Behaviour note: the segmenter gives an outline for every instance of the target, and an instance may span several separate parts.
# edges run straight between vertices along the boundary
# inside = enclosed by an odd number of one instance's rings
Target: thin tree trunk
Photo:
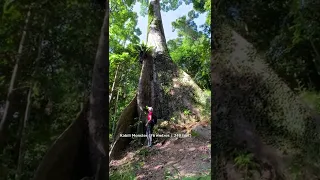
[[[19,68],[20,61],[22,56],[22,52],[23,50],[28,27],[30,22],[31,12],[31,6],[29,6],[29,8],[26,19],[25,18],[25,23],[22,34],[20,42],[17,56],[11,79],[7,95],[7,98],[5,107],[2,119],[0,123],[0,149],[2,149],[2,147],[4,144],[6,140],[6,132],[8,125],[8,121],[9,111],[11,107],[11,101],[14,90],[16,84],[17,76]]]
[[[22,129],[22,134],[20,144],[19,156],[18,161],[18,165],[16,174],[15,178],[16,180],[20,180],[21,178],[24,162],[26,141],[27,137],[26,129],[29,117],[30,112],[31,98],[32,91],[32,87],[30,87],[27,98],[27,102],[24,119]]]
[[[117,79],[118,75],[117,77],[119,69],[120,65],[120,63],[117,67],[115,75],[114,80],[111,91],[109,98],[109,104],[110,104],[114,90]]]
[[[19,117],[19,123],[18,136],[17,134],[18,140],[15,145],[15,155],[16,155],[14,159],[15,162],[18,162],[19,158],[20,147],[22,136],[23,125],[24,121],[24,117],[20,116],[22,117]],[[24,111],[23,114],[25,113]],[[25,110],[25,107],[24,108]]]
[[[93,170],[96,174],[95,179],[98,180],[104,180],[108,178],[107,171],[108,163],[107,159],[108,143],[108,130],[107,126],[108,118],[108,94],[108,69],[109,63],[108,59],[109,55],[108,47],[109,23],[109,15],[108,11],[109,7],[109,3],[106,3],[106,10],[103,25],[101,31],[101,33],[93,71],[92,86],[92,92],[90,98],[90,108],[88,122],[90,139],[89,137],[89,145],[91,156],[91,165]]]
[[[18,161],[17,170],[15,178],[16,180],[20,180],[21,178],[23,168],[24,164],[25,150],[27,135],[26,131],[27,125],[28,122],[31,109],[31,105],[32,101],[31,102],[32,89],[35,85],[34,81],[29,87],[27,99],[27,104],[26,106],[24,118],[22,126],[21,134],[20,147]],[[35,68],[33,71],[31,78],[33,78],[33,77],[37,71],[37,66],[39,59],[40,61],[42,50],[42,45],[44,34],[41,35],[39,39],[38,49],[37,56],[35,60],[36,67]],[[45,30],[46,16],[45,16],[42,24],[43,28],[42,30],[43,32],[44,33]],[[32,79],[31,82],[33,81]]]
[[[110,104],[114,90],[116,82],[117,84],[118,73],[121,69],[120,68],[120,64],[118,64],[116,71],[115,77],[114,80],[111,91],[109,99],[109,104]],[[125,47],[126,39],[128,38],[125,38],[125,39],[122,46]],[[123,73],[121,77],[119,80],[119,82],[120,82],[123,76]]]
[[[118,103],[119,94],[120,90],[118,90],[115,104],[115,110],[114,115],[116,115],[117,111],[117,101]],[[114,134],[112,136],[114,140],[115,130],[115,120],[113,120],[112,134]]]
[[[117,91],[116,103],[115,104],[114,109],[115,107],[114,111],[114,115],[116,115],[117,111],[117,102],[118,102],[121,90],[121,89]],[[113,122],[113,126],[112,130],[113,136],[112,135],[113,139],[114,141],[115,136],[115,132],[116,124],[114,120]],[[123,73],[120,78],[119,81],[120,82],[121,82],[125,74],[126,73]],[[110,106],[110,103],[109,104]]]

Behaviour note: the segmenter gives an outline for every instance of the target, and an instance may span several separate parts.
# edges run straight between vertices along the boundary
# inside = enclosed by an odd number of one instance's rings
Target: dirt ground
[[[151,180],[149,179],[157,180],[161,180],[171,178],[179,179],[182,177],[189,177],[206,174],[210,172],[211,168],[210,139],[210,135],[205,134],[205,136],[199,135],[195,137],[191,136],[182,138],[168,138],[166,141],[156,144],[150,148],[148,147],[143,147],[149,153],[141,158],[137,159],[134,152],[131,151],[127,152],[125,157],[120,160],[116,161],[111,161],[111,170],[120,167],[127,162],[141,162],[141,167],[136,173],[137,180]],[[205,131],[211,127],[200,126],[202,127],[192,126],[197,128],[195,129],[201,129],[202,132],[210,132],[210,130]]]

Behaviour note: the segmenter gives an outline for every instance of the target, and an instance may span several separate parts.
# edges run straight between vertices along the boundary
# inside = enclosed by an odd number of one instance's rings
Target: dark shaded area
[[[320,90],[319,77],[319,34],[316,30],[319,26],[319,5],[319,1],[273,1],[232,1],[218,1],[219,5],[219,16],[225,16],[224,20],[255,46],[260,52],[264,52],[268,55],[267,62],[287,84],[293,90],[302,86],[308,89],[316,90]],[[216,14],[215,19],[217,18]]]
[[[89,103],[87,102],[85,106],[81,111],[76,119],[61,135],[54,143],[45,155],[36,172],[33,180],[57,180],[55,179],[64,180],[78,180],[84,177],[93,175],[92,169],[89,162],[88,135],[87,121]]]
[[[5,148],[7,144],[11,144],[11,143],[16,141],[17,139],[14,138],[20,138],[18,137],[17,136],[17,132],[15,131],[11,131],[14,127],[18,127],[19,125],[19,120],[18,120],[13,117],[16,111],[18,114],[18,119],[20,119],[24,116],[26,97],[25,93],[23,91],[15,90],[11,96],[10,99],[10,106],[9,111],[7,117],[6,126],[11,127],[9,128],[4,128],[0,133],[4,133],[0,136],[2,143],[0,143],[0,148],[1,150]],[[18,151],[19,149],[20,148],[15,149]],[[14,128],[17,129],[19,128]],[[13,139],[11,138],[14,137]]]
[[[105,10],[106,8],[106,2],[110,2],[109,1],[103,0],[91,0],[92,3],[97,6],[101,9]]]
[[[277,161],[278,157],[272,152],[267,152],[266,147],[262,141],[253,124],[248,121],[254,119],[255,116],[261,112],[259,109],[250,109],[250,114],[248,114],[246,106],[243,103],[247,97],[246,102],[251,101],[248,95],[253,93],[249,91],[243,91],[242,89],[238,88],[240,84],[242,85],[247,82],[249,82],[247,77],[242,77],[234,71],[223,68],[223,71],[216,72],[219,77],[215,76],[213,80],[214,87],[212,92],[216,95],[213,95],[214,109],[216,113],[216,121],[212,122],[217,124],[218,132],[213,132],[219,136],[215,138],[214,145],[219,147],[218,152],[220,157],[218,157],[220,166],[222,165],[224,160],[232,160],[231,152],[240,147],[244,148],[251,152],[263,163],[267,163],[274,168],[278,177],[282,177],[282,170],[278,167],[279,162]],[[220,167],[220,171],[223,172],[225,168]]]

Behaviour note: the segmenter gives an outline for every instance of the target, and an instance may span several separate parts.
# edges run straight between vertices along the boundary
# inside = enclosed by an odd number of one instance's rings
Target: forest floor
[[[155,138],[154,144],[151,148],[145,146],[138,148],[130,147],[122,159],[111,161],[110,170],[111,174],[110,179],[121,179],[125,180],[129,179],[144,180],[151,179],[155,180],[174,179],[199,179],[203,180],[207,179],[211,179],[210,172],[211,174],[211,146],[210,142],[211,134],[211,126],[207,123],[200,122],[196,123],[191,123],[182,125],[166,124],[165,129],[162,129],[160,124],[157,134],[170,134],[174,136],[174,134],[188,134],[188,137]]]

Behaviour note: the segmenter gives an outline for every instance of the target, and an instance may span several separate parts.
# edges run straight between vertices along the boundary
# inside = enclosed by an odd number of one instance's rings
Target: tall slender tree
[[[7,138],[6,136],[6,132],[8,127],[9,121],[8,123],[8,118],[10,115],[12,100],[13,95],[15,86],[17,82],[17,78],[19,69],[20,62],[22,58],[22,55],[25,44],[25,41],[29,25],[31,21],[30,20],[32,8],[30,4],[26,17],[24,26],[22,30],[22,34],[21,38],[17,55],[15,61],[15,65],[12,74],[10,84],[8,89],[6,102],[3,115],[0,124],[0,148],[1,150]]]

